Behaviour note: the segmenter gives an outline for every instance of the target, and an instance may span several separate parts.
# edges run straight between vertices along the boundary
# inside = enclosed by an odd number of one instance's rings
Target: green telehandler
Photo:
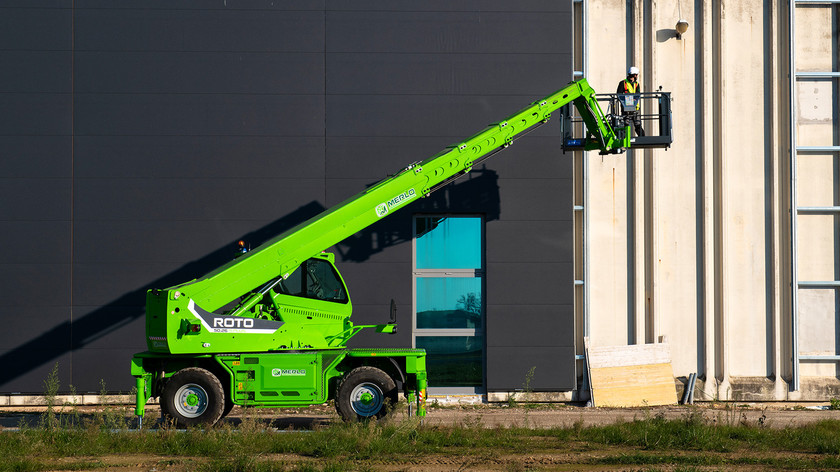
[[[131,373],[136,379],[136,414],[142,419],[148,400],[159,396],[161,413],[181,426],[215,424],[235,406],[291,407],[321,404],[333,399],[340,417],[350,421],[384,416],[402,391],[411,412],[424,417],[427,384],[426,353],[421,349],[383,349],[347,348],[348,341],[363,328],[391,334],[396,328],[393,300],[390,323],[364,326],[351,323],[352,304],[346,285],[336,267],[334,255],[323,251],[413,202],[450,183],[530,129],[548,121],[552,113],[573,102],[587,131],[585,138],[567,140],[574,149],[598,149],[603,154],[619,152],[630,143],[617,137],[609,118],[602,113],[595,93],[585,80],[578,80],[503,120],[421,162],[410,165],[373,186],[259,246],[200,278],[169,288],[148,290],[146,304],[146,338],[148,350],[132,356]]]

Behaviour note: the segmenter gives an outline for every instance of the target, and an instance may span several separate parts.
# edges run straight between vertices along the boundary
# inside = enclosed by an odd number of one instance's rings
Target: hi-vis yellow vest
[[[633,83],[625,79],[623,82],[624,93],[629,94],[634,94],[638,92],[639,88],[639,83],[637,82]],[[640,109],[640,103],[637,103],[636,108],[637,110]]]
[[[639,86],[638,82],[634,83],[631,82],[627,80],[623,80],[624,88],[624,93],[632,94],[633,93],[637,93]]]

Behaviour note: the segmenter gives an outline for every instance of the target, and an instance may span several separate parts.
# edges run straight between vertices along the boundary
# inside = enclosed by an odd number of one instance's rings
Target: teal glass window
[[[427,353],[427,369],[430,387],[483,387],[484,336],[416,336],[416,347],[425,349]]]
[[[442,329],[465,328],[480,329],[482,325],[482,315],[483,311],[482,300],[482,279],[477,277],[417,277],[416,282],[416,326],[420,329]]]
[[[482,223],[481,218],[475,217],[418,217],[416,221],[416,269],[480,269],[482,265],[481,231]]]

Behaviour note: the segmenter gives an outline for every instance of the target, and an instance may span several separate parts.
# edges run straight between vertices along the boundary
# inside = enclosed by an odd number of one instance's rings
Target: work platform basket
[[[642,149],[669,148],[673,140],[670,92],[648,92],[635,94],[596,94],[597,99],[619,141],[624,141],[626,134],[630,132],[629,149]],[[581,118],[574,113],[574,106],[568,105],[561,109],[561,115],[563,139],[563,152],[597,149],[597,137],[585,134],[585,128]],[[636,116],[640,120],[646,136],[636,136],[634,126]]]

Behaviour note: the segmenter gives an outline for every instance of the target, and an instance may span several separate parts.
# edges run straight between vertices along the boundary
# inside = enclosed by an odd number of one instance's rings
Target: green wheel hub
[[[209,396],[206,390],[200,385],[193,383],[189,383],[180,387],[175,394],[173,406],[176,412],[186,418],[195,418],[201,416],[207,410],[209,401]]]
[[[365,382],[356,386],[352,391],[350,397],[350,404],[354,412],[361,417],[369,417],[374,416],[380,411],[384,404],[384,395],[380,387],[374,383],[370,382]]]
[[[187,396],[186,403],[186,404],[192,407],[194,407],[199,404],[199,398],[196,394],[191,393]]]

